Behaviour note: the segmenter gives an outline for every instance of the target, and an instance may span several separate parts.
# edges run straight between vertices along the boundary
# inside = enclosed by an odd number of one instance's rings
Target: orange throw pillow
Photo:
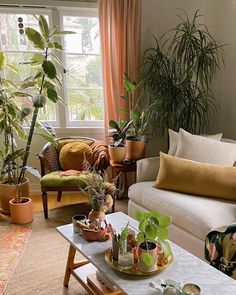
[[[85,157],[92,166],[93,162],[93,153],[90,147],[86,143],[78,142],[72,142],[74,143],[69,143],[63,146],[61,149],[59,157],[60,164],[63,169],[64,170],[68,170],[72,169],[81,171],[82,169],[83,171],[83,162]]]
[[[181,192],[189,194],[223,199],[227,199],[232,201],[236,201],[236,167],[227,167],[213,164],[201,163],[183,159],[168,155],[161,152],[160,155],[160,169],[154,186],[157,188]]]

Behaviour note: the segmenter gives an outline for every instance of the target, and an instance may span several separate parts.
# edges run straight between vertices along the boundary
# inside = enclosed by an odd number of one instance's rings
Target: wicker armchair
[[[48,203],[47,192],[52,191],[57,192],[57,200],[60,201],[62,196],[62,191],[78,191],[78,185],[76,185],[72,182],[65,181],[61,178],[59,184],[55,181],[49,183],[49,182],[44,179],[50,175],[54,176],[54,172],[59,172],[64,171],[60,165],[59,158],[60,144],[58,149],[50,143],[47,143],[43,148],[39,156],[41,168],[41,176],[42,174],[41,184],[42,200],[45,218],[48,218]],[[107,146],[104,142],[99,141],[86,137],[69,137],[65,138],[57,138],[58,143],[64,142],[70,142],[79,141],[84,142],[89,144],[91,148],[93,153],[94,163],[93,167],[98,171],[104,171],[109,165],[109,157],[108,153]]]

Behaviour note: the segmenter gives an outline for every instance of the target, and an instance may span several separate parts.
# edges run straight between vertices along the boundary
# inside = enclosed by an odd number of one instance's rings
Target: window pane
[[[66,57],[66,63],[67,73],[68,85],[69,89],[71,87],[102,87],[101,66],[101,56],[97,55],[98,56],[78,55],[69,55],[69,53]]]
[[[86,90],[69,90],[69,118],[71,121],[80,120],[103,120],[103,107],[102,90],[94,90],[88,89]]]
[[[87,17],[67,16],[63,16],[63,22],[64,30],[76,32],[76,34],[70,35],[65,35],[65,46],[66,52],[79,53],[100,53],[99,23],[98,18],[92,17]]]
[[[22,51],[35,50],[31,43],[26,40],[26,36],[24,35],[19,34],[18,21],[18,17],[22,17],[23,21],[24,27],[28,27],[28,26],[32,27],[37,30],[39,30],[37,19],[32,15],[26,14],[14,14],[0,13],[0,49],[3,50],[7,50],[16,51],[20,50]],[[48,20],[48,16],[45,16],[47,20]]]

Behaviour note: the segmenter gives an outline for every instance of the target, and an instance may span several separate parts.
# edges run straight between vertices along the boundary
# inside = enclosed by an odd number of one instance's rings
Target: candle
[[[185,284],[183,287],[183,291],[185,295],[200,295],[201,290],[200,287],[194,284]]]
[[[132,268],[134,259],[133,258],[133,253],[131,252],[123,252],[123,254],[120,250],[118,260],[119,267],[123,269],[127,269],[127,270]]]

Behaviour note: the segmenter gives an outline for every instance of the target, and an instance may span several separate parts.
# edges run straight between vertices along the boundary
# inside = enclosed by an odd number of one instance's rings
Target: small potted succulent
[[[132,123],[132,121],[125,122],[121,121],[118,123],[113,120],[110,120],[109,123],[110,127],[111,127],[116,130],[115,131],[112,136],[114,143],[108,146],[109,153],[111,160],[115,163],[119,163],[126,159],[126,154],[127,150],[125,145],[124,144],[124,140],[125,142],[127,132],[129,129]]]
[[[138,266],[141,272],[147,273],[157,270],[158,266],[158,255],[163,256],[164,249],[165,247],[165,255],[168,256],[170,252],[170,246],[166,240],[168,236],[168,227],[171,222],[171,217],[166,215],[162,215],[156,211],[146,212],[144,213],[138,210],[137,210],[135,214],[135,218],[139,221],[139,226],[138,228],[139,232],[137,236],[138,246]]]

